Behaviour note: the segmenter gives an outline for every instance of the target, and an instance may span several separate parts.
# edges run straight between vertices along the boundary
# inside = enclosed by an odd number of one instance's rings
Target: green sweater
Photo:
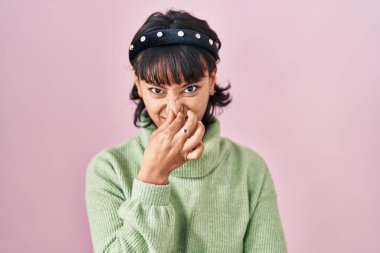
[[[169,177],[169,185],[159,185],[146,183],[137,179],[144,151],[151,134],[156,128],[155,124],[141,128],[139,133],[131,138],[117,145],[101,150],[89,161],[86,174],[86,187],[85,198],[91,237],[95,253],[110,252],[116,253],[129,252],[190,252],[194,253],[211,252],[225,252],[286,253],[287,249],[278,209],[275,188],[266,163],[260,155],[254,151],[220,135],[220,121],[214,116],[214,121],[207,127],[203,141],[205,149],[200,159],[188,161],[173,171]],[[143,123],[147,119],[146,112],[142,116]]]

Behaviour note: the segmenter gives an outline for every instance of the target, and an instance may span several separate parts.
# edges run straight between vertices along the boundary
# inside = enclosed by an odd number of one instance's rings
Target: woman
[[[129,59],[131,63],[135,81],[130,97],[137,101],[134,124],[141,127],[139,134],[113,147],[105,148],[93,157],[88,165],[86,179],[86,203],[92,240],[95,252],[254,252],[287,252],[283,231],[278,211],[275,188],[266,164],[262,157],[254,151],[220,135],[220,121],[213,115],[216,108],[222,108],[231,102],[230,96],[226,91],[231,87],[222,88],[215,84],[219,50],[222,45],[217,35],[204,20],[199,19],[184,11],[169,10],[165,14],[158,12],[151,14],[134,37],[129,49]]]

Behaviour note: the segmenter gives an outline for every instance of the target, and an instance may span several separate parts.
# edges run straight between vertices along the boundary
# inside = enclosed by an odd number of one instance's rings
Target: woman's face
[[[208,72],[205,73],[206,76],[198,82],[189,84],[183,82],[179,84],[174,84],[170,85],[166,84],[161,86],[147,83],[144,80],[140,79],[134,74],[135,82],[139,95],[143,100],[149,115],[158,128],[165,120],[170,110],[176,115],[181,111],[187,118],[187,111],[190,110],[196,114],[199,120],[201,120],[205,114],[209,98],[209,96],[214,94],[214,90],[216,75],[216,68],[209,77]]]

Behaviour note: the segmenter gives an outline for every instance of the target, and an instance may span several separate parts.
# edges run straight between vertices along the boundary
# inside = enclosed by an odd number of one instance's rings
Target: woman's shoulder
[[[257,176],[265,174],[267,169],[268,169],[267,164],[262,154],[260,154],[257,150],[253,148],[238,142],[230,138],[226,137],[222,137],[222,141],[224,148],[227,152],[229,157],[235,160],[235,162],[239,162],[243,168],[246,168],[250,174]]]
[[[258,161],[265,162],[263,156],[255,149],[244,144],[238,142],[228,137],[221,137],[223,145],[224,145],[226,149],[240,155],[243,159],[253,160]]]
[[[114,169],[118,167],[125,162],[124,160],[132,156],[138,158],[139,154],[143,153],[140,141],[138,135],[134,135],[134,136],[110,146],[104,147],[93,154],[88,163],[88,170],[97,167],[97,165],[101,165],[104,167],[106,166]]]
[[[136,148],[140,146],[140,140],[138,135],[134,135],[134,136],[128,138],[124,140],[118,142],[112,145],[104,147],[95,152],[96,153],[92,156],[94,157],[103,155],[107,154],[112,155],[116,155],[116,156],[132,148]]]
[[[259,193],[254,196],[257,198],[263,194],[275,194],[274,186],[271,173],[268,167],[268,165],[264,156],[254,149],[252,148],[237,142],[229,138],[224,137],[223,140],[234,155],[232,155],[234,164],[238,164],[241,165],[241,172],[247,180],[247,184],[252,192]]]

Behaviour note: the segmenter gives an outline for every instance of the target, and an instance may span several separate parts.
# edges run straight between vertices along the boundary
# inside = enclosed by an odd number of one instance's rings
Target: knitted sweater
[[[200,159],[188,161],[170,173],[168,185],[159,185],[146,183],[137,179],[145,148],[153,131],[157,128],[154,124],[141,128],[138,134],[112,147],[107,147],[100,151],[89,161],[86,174],[86,184],[85,199],[92,242],[95,253],[106,252],[118,253],[129,252],[189,252],[193,253],[212,252],[225,252],[286,253],[287,249],[277,204],[276,191],[266,163],[262,157],[254,151],[220,135],[220,122],[215,116],[213,121],[207,128],[203,139],[204,151]],[[146,112],[142,117],[142,121],[147,119]]]

